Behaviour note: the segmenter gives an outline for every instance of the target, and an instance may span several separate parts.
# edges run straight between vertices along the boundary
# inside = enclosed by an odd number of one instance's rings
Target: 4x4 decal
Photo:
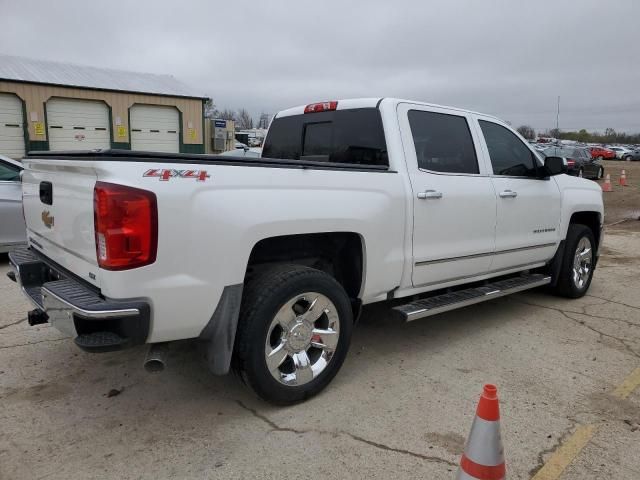
[[[143,175],[143,177],[157,177],[161,181],[168,181],[172,178],[192,178],[197,180],[195,181],[204,181],[211,176],[204,170],[186,170],[164,169],[148,169]]]

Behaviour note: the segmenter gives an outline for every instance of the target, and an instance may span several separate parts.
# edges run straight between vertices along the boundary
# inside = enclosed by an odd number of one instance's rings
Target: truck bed
[[[245,166],[275,168],[325,169],[340,170],[394,172],[384,165],[370,165],[326,162],[320,161],[265,158],[251,158],[205,154],[167,153],[124,150],[120,149],[104,149],[102,150],[53,151],[32,151],[28,152],[27,158],[44,158],[52,160],[72,160],[89,159],[93,161],[116,161],[162,163],[179,163],[192,164]]]

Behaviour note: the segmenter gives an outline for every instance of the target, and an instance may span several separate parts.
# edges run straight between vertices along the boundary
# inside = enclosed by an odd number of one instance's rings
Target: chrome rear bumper
[[[145,342],[149,331],[150,309],[146,302],[138,300],[114,300],[106,298],[92,286],[75,277],[40,254],[30,249],[22,249],[9,253],[9,259],[13,275],[8,275],[20,285],[21,289],[37,310],[44,313],[53,327],[74,338],[78,346],[89,351],[102,351],[115,350]]]

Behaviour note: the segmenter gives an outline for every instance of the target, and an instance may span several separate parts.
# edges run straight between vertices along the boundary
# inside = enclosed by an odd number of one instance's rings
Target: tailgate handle
[[[53,201],[53,188],[51,182],[44,181],[39,184],[39,195],[41,202],[48,205],[52,205]]]

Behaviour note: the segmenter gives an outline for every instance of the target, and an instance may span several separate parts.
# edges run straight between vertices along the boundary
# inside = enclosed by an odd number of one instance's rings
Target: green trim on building
[[[110,149],[116,149],[131,150],[131,143],[126,141],[122,142],[115,141],[118,126],[116,126],[116,130],[114,130],[113,119],[112,107],[105,101],[103,102],[108,106],[109,115],[110,137]],[[130,128],[127,129],[130,136]],[[130,124],[130,119],[128,119],[128,120]]]
[[[108,109],[109,128],[110,140],[110,148],[112,149],[116,148],[114,145],[114,139],[113,122],[112,107],[105,100],[104,102]]]
[[[179,115],[179,153],[186,153],[184,149],[184,143],[183,134],[184,136],[183,127],[183,116],[182,111],[178,108],[177,108]]]
[[[183,113],[180,109],[176,107],[178,111],[179,115],[179,153],[198,154],[205,154],[205,147],[204,143],[200,144],[188,144],[184,143]],[[201,126],[202,136],[204,141],[204,121]],[[204,118],[204,107],[203,110],[203,120]]]
[[[23,124],[23,133],[24,139],[25,155],[28,150],[30,144],[29,133],[29,124],[27,118],[27,112],[26,103],[19,95],[15,94],[20,101],[22,106]]]
[[[180,153],[195,154],[204,154],[205,152],[204,144],[184,144],[181,148]]]
[[[43,104],[44,119],[44,123],[46,139],[45,141],[30,142],[30,144],[38,143],[42,145],[42,144],[46,144],[46,148],[37,148],[36,150],[40,151],[45,150],[50,150],[50,137],[49,139],[50,133],[48,127],[47,101],[44,101]]]
[[[48,151],[49,149],[49,142],[47,141],[30,141],[27,145],[27,152],[32,151]]]

